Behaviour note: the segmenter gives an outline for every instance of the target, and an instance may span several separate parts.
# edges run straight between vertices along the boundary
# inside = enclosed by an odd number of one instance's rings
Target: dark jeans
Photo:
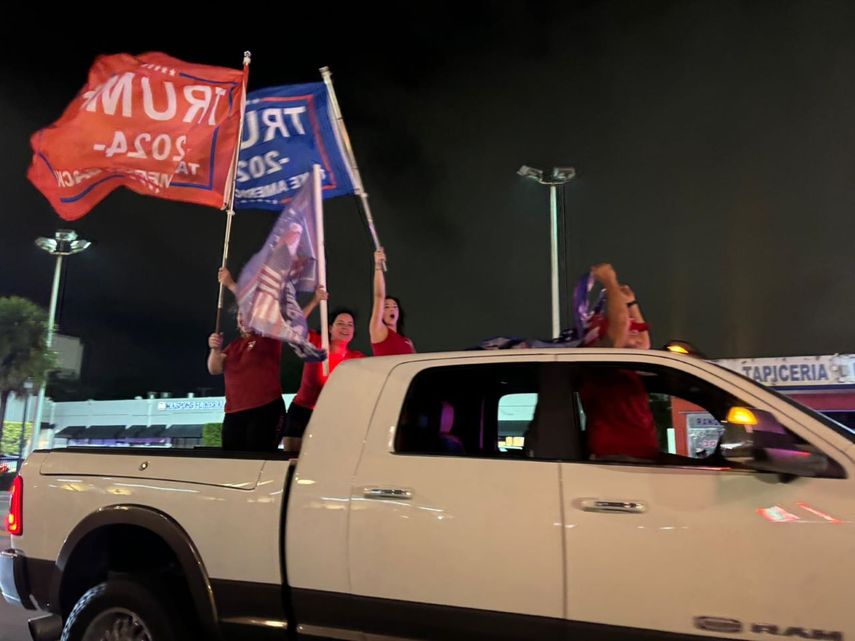
[[[225,414],[222,431],[222,449],[232,451],[250,451],[271,452],[276,451],[281,435],[282,425],[285,413],[284,403],[281,397],[265,405],[255,408]]]
[[[302,438],[308,423],[314,410],[303,407],[292,402],[290,406],[287,414],[284,433],[286,437],[295,438]]]

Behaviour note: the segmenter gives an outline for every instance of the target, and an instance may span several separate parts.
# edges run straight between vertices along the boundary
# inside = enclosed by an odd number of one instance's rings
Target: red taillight
[[[13,483],[10,496],[9,511],[6,521],[6,529],[9,534],[19,536],[22,534],[23,524],[22,518],[23,514],[22,506],[23,480],[21,476],[16,476]]]

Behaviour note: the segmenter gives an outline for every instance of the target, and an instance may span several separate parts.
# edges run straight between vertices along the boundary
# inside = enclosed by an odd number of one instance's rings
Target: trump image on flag
[[[305,361],[314,362],[326,360],[326,351],[309,343],[307,322],[296,299],[296,291],[313,292],[317,286],[316,235],[314,226],[315,194],[311,173],[309,178],[295,198],[282,212],[261,250],[253,256],[241,272],[237,286],[237,297],[240,311],[246,325],[258,334],[284,341]]]

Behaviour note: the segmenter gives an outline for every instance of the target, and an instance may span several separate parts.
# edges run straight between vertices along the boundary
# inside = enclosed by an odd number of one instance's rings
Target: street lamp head
[[[73,254],[81,252],[88,248],[91,244],[91,242],[83,239],[78,239],[80,240],[75,240],[70,243],[70,253]]]
[[[563,183],[568,181],[575,177],[575,169],[572,167],[554,167],[551,172],[550,179],[555,182]]]
[[[517,171],[518,175],[538,181],[542,181],[543,177],[543,171],[526,165],[522,165]]]
[[[82,252],[91,245],[90,241],[79,239],[77,233],[72,230],[56,230],[54,238],[38,237],[35,242],[36,246],[54,256],[64,256]]]
[[[572,167],[553,167],[547,174],[542,170],[524,165],[516,172],[521,176],[535,180],[542,184],[549,185],[557,185],[565,183],[575,177],[575,169]]]
[[[55,238],[59,241],[66,241],[70,242],[76,240],[78,237],[76,231],[62,229],[55,232]]]
[[[50,238],[40,237],[35,240],[36,246],[45,251],[52,254],[56,251],[58,244],[56,240]]]

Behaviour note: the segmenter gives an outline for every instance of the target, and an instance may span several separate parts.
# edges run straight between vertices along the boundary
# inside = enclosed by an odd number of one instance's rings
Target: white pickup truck
[[[708,362],[658,351],[570,349],[451,353],[360,359],[344,363],[330,378],[308,428],[299,459],[204,450],[104,449],[87,448],[34,452],[16,481],[8,521],[13,547],[0,556],[0,584],[6,600],[52,613],[30,623],[34,640],[96,641],[205,639],[484,640],[553,639],[608,640],[753,639],[855,640],[855,445],[851,431],[734,372]],[[686,410],[713,418],[721,437],[707,459],[664,455],[661,460],[591,459],[587,450],[581,386],[606,380],[617,371],[635,373],[644,383],[658,427],[664,429]],[[526,417],[512,414],[519,406],[537,408]]]

